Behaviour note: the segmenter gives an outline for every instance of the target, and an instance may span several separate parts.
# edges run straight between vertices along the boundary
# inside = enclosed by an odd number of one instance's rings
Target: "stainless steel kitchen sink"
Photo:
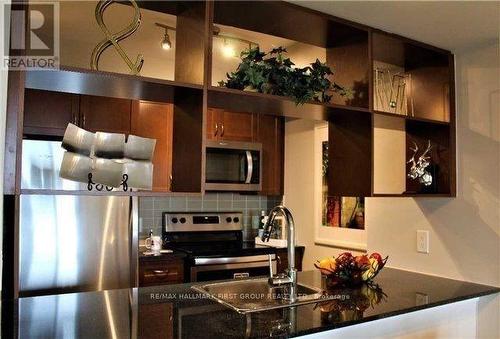
[[[295,302],[289,301],[290,289],[287,285],[275,286],[270,285],[267,278],[257,278],[255,279],[234,280],[232,281],[201,284],[192,286],[193,289],[206,295],[218,302],[240,313],[244,313],[255,312],[310,303],[317,302],[321,300],[323,296],[323,290],[298,283],[296,288],[297,296]]]

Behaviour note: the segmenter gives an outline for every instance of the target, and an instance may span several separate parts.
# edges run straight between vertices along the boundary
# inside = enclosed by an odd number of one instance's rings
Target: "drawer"
[[[171,284],[182,283],[184,279],[184,269],[182,261],[160,261],[154,262],[148,261],[150,262],[140,262],[139,273],[139,287],[167,284]]]

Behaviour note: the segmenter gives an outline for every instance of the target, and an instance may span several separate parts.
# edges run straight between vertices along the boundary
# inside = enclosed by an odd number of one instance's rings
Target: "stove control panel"
[[[187,232],[194,231],[198,232],[209,231],[241,231],[243,227],[242,222],[242,212],[164,212],[162,215],[162,225],[165,232]]]

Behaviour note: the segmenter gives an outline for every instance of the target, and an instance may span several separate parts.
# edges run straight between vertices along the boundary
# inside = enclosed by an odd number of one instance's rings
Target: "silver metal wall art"
[[[374,79],[375,95],[374,104],[375,110],[411,116],[413,116],[413,102],[410,95],[411,91],[411,75],[403,72],[386,68],[376,68],[374,70]]]
[[[134,10],[134,16],[131,23],[127,27],[116,33],[112,33],[108,28],[104,22],[103,16],[105,11],[112,3],[122,1],[110,0],[100,0],[95,9],[95,16],[97,23],[103,32],[106,38],[97,44],[92,53],[91,58],[91,63],[90,65],[92,70],[99,70],[99,60],[103,52],[109,47],[113,46],[130,69],[131,74],[135,75],[139,74],[143,65],[144,59],[143,55],[139,53],[134,64],[120,45],[119,42],[136,32],[140,25],[142,19],[140,10],[137,4],[134,0],[129,0]]]
[[[417,143],[413,142],[415,148],[409,148],[414,152],[412,156],[407,163],[411,165],[408,175],[409,178],[416,180],[418,179],[419,182],[425,186],[429,186],[432,185],[433,179],[432,175],[427,169],[430,165],[430,161],[431,157],[429,153],[432,148],[430,140],[429,139],[427,147],[423,153],[418,157],[418,160],[415,160],[419,149]]]
[[[63,157],[59,173],[60,177],[79,182],[87,183],[89,191],[93,189],[100,191],[105,188],[110,191],[121,186],[125,192],[129,188],[147,189],[152,190],[153,165],[151,161],[154,153],[156,140],[133,135],[129,135],[127,142],[125,142],[125,135],[116,133],[108,133],[100,132],[92,133],[72,124],[68,124],[61,146],[66,150]]]

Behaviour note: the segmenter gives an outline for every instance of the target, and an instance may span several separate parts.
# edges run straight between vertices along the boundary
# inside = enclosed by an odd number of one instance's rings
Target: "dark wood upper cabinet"
[[[131,126],[131,134],[148,138],[156,139],[156,144],[153,159],[153,191],[171,191],[172,154],[173,105],[168,103],[161,103],[142,101],[135,101],[132,103]]]
[[[105,132],[129,134],[131,125],[131,110],[132,100],[115,98],[103,97],[96,96],[82,95],[80,101],[80,126],[83,128],[93,132],[99,131]]]
[[[248,113],[230,112],[225,110],[209,108],[207,111],[207,124],[206,135],[207,139],[212,140],[240,141],[247,142],[251,142],[255,140],[256,130],[257,125],[256,122],[256,118],[254,114]]]
[[[74,94],[39,90],[26,89],[25,93],[24,116],[24,134],[32,135],[63,136],[68,123],[79,124],[79,96]]]
[[[219,136],[221,140],[244,141],[250,142],[254,140],[255,118],[254,114],[222,111],[220,120],[222,124],[219,129]]]
[[[207,110],[206,121],[206,139],[209,140],[216,140],[218,136],[218,128],[219,130],[218,121],[220,113],[221,110],[212,108],[208,108]]]
[[[284,190],[284,118],[279,116],[263,115],[258,115],[258,135],[257,140],[262,143],[263,156],[262,157],[262,185],[261,194],[274,195],[282,195]]]

